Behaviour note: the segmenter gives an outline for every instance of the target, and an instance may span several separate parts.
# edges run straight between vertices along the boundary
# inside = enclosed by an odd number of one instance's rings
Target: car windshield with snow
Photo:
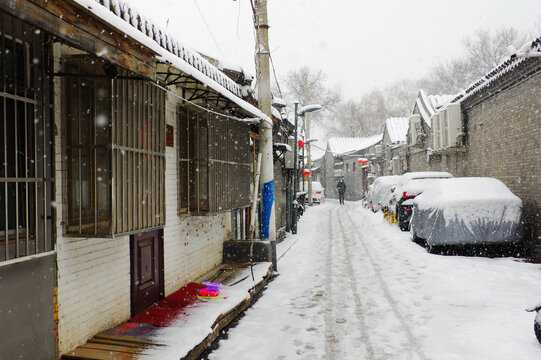
[[[455,178],[436,182],[413,200],[413,213],[411,221],[412,231],[414,238],[424,240],[429,248],[442,245],[488,244],[509,243],[518,242],[522,208],[522,201],[515,195],[499,180],[492,178]]]
[[[401,178],[399,175],[392,175],[390,176],[382,176],[375,179],[372,185],[370,185],[367,192],[366,201],[366,206],[374,212],[376,212],[388,208],[392,192],[391,190],[393,186],[396,186]]]
[[[446,179],[454,177],[450,173],[444,172],[411,172],[402,175],[400,180],[393,192],[391,200],[391,210],[395,211],[395,215],[397,216],[397,222],[401,230],[405,231],[409,230],[409,225],[412,212],[412,201],[416,196],[420,194],[434,182],[440,179]]]

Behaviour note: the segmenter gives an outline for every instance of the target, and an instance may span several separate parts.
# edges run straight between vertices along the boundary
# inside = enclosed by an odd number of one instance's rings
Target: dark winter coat
[[[336,187],[338,192],[342,194],[345,193],[346,189],[346,185],[345,182],[338,182]]]

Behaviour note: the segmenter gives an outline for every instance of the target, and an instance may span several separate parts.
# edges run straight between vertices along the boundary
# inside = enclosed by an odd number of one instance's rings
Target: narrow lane
[[[326,354],[329,359],[340,359],[353,356],[353,354],[344,353],[344,349],[354,349],[355,355],[360,358],[375,359],[373,347],[370,340],[370,333],[365,321],[361,301],[361,297],[357,290],[356,279],[347,244],[348,240],[343,227],[337,219],[341,216],[340,205],[333,204],[328,217],[329,229],[327,260],[326,268],[327,274],[326,321]]]
[[[372,354],[372,359],[387,359],[396,358],[397,354],[401,354],[402,359],[423,360],[427,359],[411,330],[414,325],[403,315],[405,311],[399,305],[399,301],[389,288],[386,280],[381,271],[381,264],[385,263],[385,259],[379,259],[376,252],[371,248],[371,243],[365,238],[373,235],[359,227],[357,222],[353,221],[351,214],[358,204],[349,204],[339,208],[337,219],[345,251],[349,256],[344,257],[345,261],[351,269],[351,273],[354,277],[351,283],[357,298],[356,305],[370,328],[374,337],[377,337],[377,346]],[[364,306],[361,306],[360,298],[364,300]],[[356,270],[352,265],[356,263]]]
[[[299,232],[278,245],[280,257],[280,275],[271,282],[261,298],[238,324],[209,356],[211,360],[280,359],[390,360],[473,359],[508,360],[520,347],[521,360],[537,359],[538,346],[532,331],[533,317],[522,309],[541,298],[541,290],[531,286],[541,282],[538,264],[526,264],[517,259],[494,259],[479,257],[441,256],[429,254],[421,247],[411,241],[411,235],[383,221],[380,214],[374,214],[362,208],[359,202],[339,205],[337,201],[329,200],[325,205],[310,207],[299,223]]]

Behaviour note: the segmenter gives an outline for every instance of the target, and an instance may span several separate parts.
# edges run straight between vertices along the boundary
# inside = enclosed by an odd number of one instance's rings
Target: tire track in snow
[[[337,219],[339,207],[335,206],[332,211],[328,219],[329,242],[327,252],[327,280],[326,278],[328,299],[326,310],[326,347],[325,351],[327,359],[344,358],[352,358],[351,356],[358,358],[374,359],[374,350],[370,339],[369,332],[364,319],[361,299],[355,288],[351,287],[343,287],[339,293],[333,292],[333,270],[338,270],[336,275],[341,277],[341,279],[355,279],[355,274],[351,261],[347,255],[347,250],[343,245],[346,240],[345,232],[340,228],[339,237],[333,229],[333,219]],[[352,339],[350,328],[348,326],[346,312],[353,312],[349,318],[356,318],[359,324],[360,338],[355,335],[356,339]],[[341,347],[346,348],[348,340],[353,342],[358,347],[364,348],[366,354],[344,354],[338,346],[345,345]],[[352,309],[348,300],[352,298],[356,306]],[[333,261],[336,256],[340,261]],[[337,311],[341,316],[336,315]],[[360,344],[356,342],[360,339]],[[346,259],[345,263],[342,259]]]
[[[333,255],[332,257],[334,239],[332,229],[331,216],[329,216],[327,229],[329,238],[327,250],[326,269],[326,286],[327,302],[325,308],[325,350],[326,358],[330,360],[335,359],[334,355],[336,351],[332,330],[332,324],[334,320],[332,297],[333,291],[332,283],[333,283],[332,279]]]
[[[358,240],[357,242],[365,253],[367,258],[376,277],[379,285],[383,293],[383,296],[389,305],[394,315],[398,321],[403,332],[407,339],[409,345],[407,348],[409,351],[410,355],[417,355],[418,358],[422,360],[428,360],[428,359],[421,349],[406,320],[402,315],[398,307],[398,303],[391,293],[383,276],[380,267],[375,258],[369,246],[362,235],[363,233],[356,223],[352,219],[349,213],[352,208],[348,206],[340,210],[341,214],[337,216],[341,229],[344,234],[344,239],[348,239],[347,246],[349,246],[351,241],[348,236],[350,234]],[[349,223],[354,227],[355,231],[346,232],[343,222],[340,215],[344,214]],[[353,266],[350,259],[347,259],[350,265],[353,273]]]

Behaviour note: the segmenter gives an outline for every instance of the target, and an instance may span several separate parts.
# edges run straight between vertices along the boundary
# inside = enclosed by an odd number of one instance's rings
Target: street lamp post
[[[299,112],[298,107],[299,103],[297,100],[294,104],[295,109],[294,126],[294,134],[295,138],[294,143],[294,162],[293,195],[293,204],[292,215],[291,228],[292,234],[297,234],[297,228],[298,206],[297,199],[298,177],[298,157],[297,153],[298,143],[298,116],[304,116],[306,113],[320,110],[322,107],[318,104],[303,106]],[[304,158],[303,160],[303,166],[304,164]],[[304,166],[303,171],[304,173]]]

